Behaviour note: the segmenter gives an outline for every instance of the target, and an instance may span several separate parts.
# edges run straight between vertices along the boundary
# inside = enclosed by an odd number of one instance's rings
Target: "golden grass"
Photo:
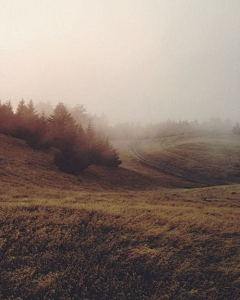
[[[142,142],[141,146],[148,157],[164,163],[169,166],[169,168],[177,166],[181,170],[189,175],[200,177],[207,181],[211,182],[212,180],[221,184],[240,183],[240,140],[238,136],[230,135],[224,135],[216,134],[204,136],[188,135],[176,136],[168,138],[161,138]]]
[[[0,238],[1,254],[1,299],[152,299],[239,299],[240,293],[239,287],[240,263],[239,251],[240,241],[240,229],[239,225],[240,213],[240,184],[233,185],[188,189],[174,187],[185,183],[145,166],[132,155],[126,142],[118,142],[119,151],[124,161],[123,167],[118,170],[93,167],[76,177],[59,172],[53,164],[51,154],[30,150],[23,141],[0,136],[0,168],[1,234]],[[145,151],[150,144],[143,144]]]

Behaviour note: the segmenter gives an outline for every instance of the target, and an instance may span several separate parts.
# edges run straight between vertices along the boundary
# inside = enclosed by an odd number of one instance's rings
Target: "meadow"
[[[230,135],[189,134],[157,139],[133,141],[112,141],[124,163],[118,168],[92,166],[75,176],[60,172],[53,162],[53,150],[39,151],[31,149],[24,141],[0,135],[0,176],[1,234],[0,238],[1,256],[1,280],[0,299],[83,299],[87,300],[114,299],[158,300],[165,299],[228,299],[237,300],[240,296],[240,139]]]

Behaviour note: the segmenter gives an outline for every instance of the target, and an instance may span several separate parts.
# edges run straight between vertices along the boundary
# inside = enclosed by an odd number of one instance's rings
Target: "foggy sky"
[[[104,113],[109,116],[112,123],[125,121],[156,122],[171,119],[203,120],[213,117],[229,118],[240,121],[240,0],[73,0],[69,1],[61,0],[0,0],[0,97],[3,101],[10,99],[15,103],[21,99],[54,102],[63,101],[70,104],[84,104],[89,112],[99,114]]]

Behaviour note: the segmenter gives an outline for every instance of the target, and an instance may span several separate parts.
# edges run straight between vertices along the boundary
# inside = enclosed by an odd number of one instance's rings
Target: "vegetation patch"
[[[239,200],[240,186],[236,184],[208,187],[185,189],[179,185],[186,186],[187,182],[152,169],[137,160],[126,142],[118,142],[118,148],[125,161],[119,169],[112,169],[106,166],[91,166],[80,175],[76,176],[60,172],[53,163],[51,150],[37,151],[30,148],[25,141],[0,135],[0,168],[7,176],[0,174],[1,203],[0,218],[0,233],[1,277],[0,298],[5,299],[127,299],[148,299],[152,300],[165,299],[239,299],[239,273],[240,259],[239,255],[240,239],[239,233],[240,205]]]

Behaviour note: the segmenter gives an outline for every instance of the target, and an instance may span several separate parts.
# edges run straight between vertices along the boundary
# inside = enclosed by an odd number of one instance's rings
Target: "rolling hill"
[[[1,256],[1,299],[119,299],[223,299],[239,299],[240,250],[240,175],[240,141],[232,136],[181,136],[162,139],[134,141],[114,141],[114,146],[118,148],[123,164],[119,169],[92,166],[77,177],[60,172],[53,163],[53,150],[43,152],[30,149],[24,141],[0,135],[0,172],[1,234],[0,238]]]

